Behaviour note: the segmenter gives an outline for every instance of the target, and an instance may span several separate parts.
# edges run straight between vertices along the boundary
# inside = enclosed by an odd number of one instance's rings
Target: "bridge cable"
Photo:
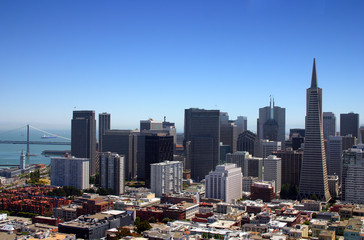
[[[31,125],[29,125],[31,128],[39,131],[46,134],[58,137],[66,140],[71,141],[71,140],[72,139],[68,138],[55,134],[42,130]]]

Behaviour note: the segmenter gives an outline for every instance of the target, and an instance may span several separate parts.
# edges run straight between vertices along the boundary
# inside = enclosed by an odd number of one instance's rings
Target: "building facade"
[[[113,189],[115,195],[120,195],[124,193],[125,189],[125,179],[124,170],[125,158],[123,155],[119,155],[115,153],[108,152],[104,152],[99,154],[100,160],[100,187],[108,189]]]
[[[280,141],[284,147],[285,141],[285,109],[274,105],[274,100],[271,99],[270,106],[264,107],[259,109],[259,116],[257,128],[257,131],[259,139],[267,139],[273,141]]]
[[[324,139],[328,139],[329,136],[335,136],[336,134],[336,117],[334,113],[330,112],[323,112],[323,129]]]
[[[154,193],[156,197],[162,197],[163,194],[172,193],[181,193],[183,189],[182,183],[183,175],[183,163],[179,161],[166,161],[163,162],[151,164],[151,180],[150,178],[151,186],[151,192]]]
[[[187,166],[190,166],[192,179],[200,181],[219,164],[220,160],[220,110],[208,110],[193,108],[189,109],[185,109],[185,120],[184,125],[185,137],[184,144],[185,148],[189,153],[187,159]]]
[[[84,110],[86,111],[73,111],[73,118],[71,122],[71,155],[78,158],[88,158],[90,162],[89,165],[90,169],[90,175],[96,174],[98,166],[97,160],[96,149],[96,128],[95,111],[90,111]]]
[[[329,136],[327,140],[327,146],[326,150],[327,158],[327,174],[330,175],[335,175],[339,176],[340,181],[341,180],[342,174],[342,166],[343,168],[342,159],[342,137],[340,136]]]
[[[242,176],[241,169],[237,168],[235,164],[225,164],[223,165],[218,165],[215,171],[211,171],[205,178],[205,196],[208,198],[218,199],[222,199],[224,202],[231,203],[235,202],[235,200],[240,199],[242,195]]]
[[[85,158],[65,157],[55,157],[51,159],[51,185],[58,186],[73,186],[81,190],[89,188],[89,159]]]
[[[103,152],[102,145],[103,136],[107,130],[110,130],[110,120],[111,118],[109,113],[104,112],[100,114],[99,115],[99,135],[98,150],[99,152]]]
[[[282,165],[281,174],[281,183],[282,185],[299,186],[301,170],[302,161],[303,157],[303,152],[301,151],[289,150],[282,150],[274,153],[278,158],[281,158],[281,167]]]
[[[280,193],[281,189],[281,170],[282,168],[281,159],[274,155],[269,155],[268,157],[264,159],[264,164],[263,162],[264,168],[264,181],[274,181],[275,183],[275,191],[276,193]]]
[[[104,152],[110,152],[117,153],[125,156],[124,171],[125,171],[124,176],[128,179],[126,180],[131,180],[136,178],[137,166],[137,137],[135,133],[131,130],[119,130],[114,129],[110,130],[106,130],[103,135],[102,148]]]
[[[305,127],[305,141],[299,189],[298,198],[300,199],[311,198],[315,196],[319,199],[325,201],[329,201],[331,197],[329,192],[327,175],[326,158],[324,146],[322,119],[322,89],[318,87],[317,80],[316,63],[314,58],[311,85],[307,90],[306,116]]]
[[[237,144],[237,151],[246,151],[250,153],[251,155],[256,156],[256,152],[258,151],[258,146],[259,142],[257,138],[257,135],[252,132],[248,130],[246,130],[238,135]]]
[[[359,114],[350,112],[352,113],[342,114],[340,114],[340,135],[343,136],[350,134],[354,137],[358,138],[359,134]]]
[[[237,127],[237,133],[238,135],[247,130],[247,117],[243,116],[238,116],[236,121],[235,119],[235,123]]]

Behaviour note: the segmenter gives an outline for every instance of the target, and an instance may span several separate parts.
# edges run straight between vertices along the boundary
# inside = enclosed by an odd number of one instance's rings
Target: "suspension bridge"
[[[26,156],[31,156],[30,151],[30,146],[31,144],[44,145],[71,145],[71,139],[66,137],[43,130],[35,127],[29,124],[25,125],[27,126],[24,126],[4,132],[0,134],[0,138],[14,132],[15,131],[22,130],[24,127],[26,130],[26,139],[22,140],[2,140],[0,139],[0,144],[26,144],[27,146]],[[31,129],[46,135],[42,135],[41,138],[45,140],[30,140],[30,135]],[[64,140],[62,141],[57,141],[51,140],[49,139],[54,139],[56,138]]]

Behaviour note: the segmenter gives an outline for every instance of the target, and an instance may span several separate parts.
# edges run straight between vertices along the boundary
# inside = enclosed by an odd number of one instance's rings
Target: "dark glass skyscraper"
[[[329,192],[328,183],[325,151],[324,147],[322,113],[322,89],[318,87],[317,81],[316,64],[314,58],[311,83],[311,87],[307,89],[306,115],[305,128],[305,141],[302,164],[298,198],[300,199],[316,197],[321,200],[325,201],[329,201],[331,197]]]
[[[89,163],[90,169],[90,175],[95,175],[98,167],[96,152],[96,128],[95,111],[89,111],[85,110],[83,111],[73,111],[73,118],[71,122],[71,155],[80,158],[89,158],[90,164]]]
[[[105,131],[110,130],[110,114],[105,112],[100,114],[99,115],[99,143],[98,141],[99,145],[99,152],[102,152],[103,150],[102,148],[103,136],[105,133]]]
[[[340,135],[343,136],[350,134],[354,137],[358,138],[359,134],[359,114],[353,113],[349,113],[345,114],[340,114]]]
[[[189,156],[187,160],[191,164],[186,164],[191,167],[191,177],[196,180],[201,180],[220,163],[220,149],[219,145],[220,139],[220,110],[208,110],[193,108],[189,109],[185,109],[185,123],[184,127],[185,137],[185,147],[189,146]]]
[[[137,136],[133,132],[132,130],[119,130],[114,129],[108,130],[103,134],[102,148],[104,152],[112,152],[120,154],[125,156],[124,165],[125,172],[124,175],[128,180],[133,180],[136,176],[136,160],[137,156],[136,149],[136,144],[137,146],[136,140]]]
[[[245,151],[249,152],[252,156],[255,156],[259,141],[258,140],[256,134],[248,130],[247,130],[240,134],[239,134],[237,142],[237,151]]]

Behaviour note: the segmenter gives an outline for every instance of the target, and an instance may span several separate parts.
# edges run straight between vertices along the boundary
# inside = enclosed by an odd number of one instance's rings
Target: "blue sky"
[[[363,95],[364,65],[364,1],[324,1],[320,0],[302,1],[241,0],[237,1],[82,1],[9,1],[0,1],[0,112],[0,129],[13,128],[29,123],[44,129],[69,129],[73,109],[92,109],[98,113],[106,111],[112,113],[111,128],[135,128],[139,126],[139,120],[151,117],[161,121],[165,115],[169,121],[176,122],[178,131],[182,131],[185,108],[195,107],[220,110],[228,113],[233,120],[240,115],[248,116],[248,127],[255,132],[259,108],[269,105],[269,96],[274,95],[276,105],[286,108],[287,131],[293,127],[304,127],[306,91],[310,84],[312,61],[316,56],[319,87],[323,88],[323,111],[333,111],[339,120],[339,113],[356,112],[364,119]]]

